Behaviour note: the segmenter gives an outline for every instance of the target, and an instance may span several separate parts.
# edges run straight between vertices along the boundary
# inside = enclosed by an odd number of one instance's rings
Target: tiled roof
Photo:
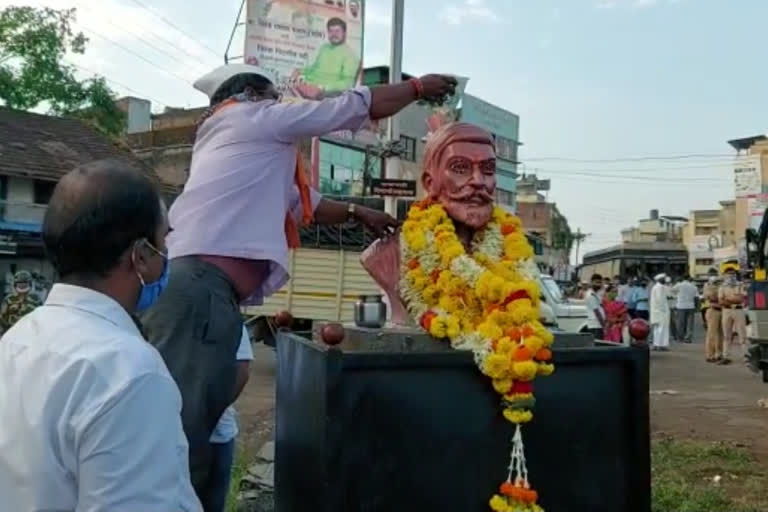
[[[0,107],[0,175],[4,175],[51,181],[56,181],[78,165],[92,161],[107,158],[123,160],[140,168],[157,184],[162,184],[156,173],[133,155],[130,150],[122,148],[83,122],[75,119],[62,118],[42,115]],[[166,186],[161,186],[163,193],[174,193]]]

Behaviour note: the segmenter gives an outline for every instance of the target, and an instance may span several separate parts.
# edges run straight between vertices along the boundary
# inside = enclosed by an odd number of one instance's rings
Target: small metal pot
[[[360,327],[369,328],[380,328],[384,326],[386,322],[387,312],[387,307],[383,300],[383,295],[362,295],[355,304],[354,314],[355,324]]]

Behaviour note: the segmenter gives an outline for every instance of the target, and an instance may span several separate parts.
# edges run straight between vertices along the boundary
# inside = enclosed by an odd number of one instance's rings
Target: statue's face
[[[442,153],[437,169],[433,169],[425,175],[424,184],[430,198],[442,204],[449,216],[456,222],[464,224],[474,229],[482,229],[491,221],[493,210],[493,204],[496,186],[496,158],[493,148],[489,144],[470,142],[455,142],[447,147]]]

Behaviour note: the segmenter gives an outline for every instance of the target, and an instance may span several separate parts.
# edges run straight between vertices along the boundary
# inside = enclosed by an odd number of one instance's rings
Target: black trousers
[[[201,501],[205,502],[204,493],[208,488],[214,460],[210,437],[224,410],[231,404],[234,394],[236,371],[236,352],[242,335],[242,320],[234,287],[226,274],[217,267],[193,257],[182,257],[170,261],[170,281],[158,303],[140,317],[148,341],[158,349],[180,390],[183,399],[182,416],[183,427],[189,443],[189,458],[192,483]]]

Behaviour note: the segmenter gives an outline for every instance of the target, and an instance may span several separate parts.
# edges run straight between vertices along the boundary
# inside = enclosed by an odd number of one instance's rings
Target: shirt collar
[[[75,309],[93,314],[106,320],[118,327],[136,335],[143,337],[139,325],[131,315],[116,301],[107,295],[92,289],[73,285],[57,283],[52,288],[45,303],[46,306],[62,307]]]

